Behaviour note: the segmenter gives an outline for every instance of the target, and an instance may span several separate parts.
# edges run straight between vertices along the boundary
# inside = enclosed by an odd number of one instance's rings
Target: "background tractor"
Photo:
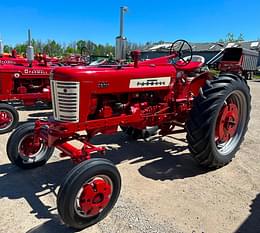
[[[3,54],[3,45],[0,40],[0,135],[9,132],[16,127],[19,120],[19,116],[14,104],[18,102],[25,106],[35,106],[37,102],[40,102],[50,104],[51,102],[50,82],[49,77],[52,70],[57,66],[72,65],[74,66],[79,65],[87,65],[87,56],[82,49],[82,54],[78,56],[76,60],[72,57],[66,60],[62,60],[54,57],[50,57],[45,54],[39,53],[35,55],[34,50],[31,44],[31,40],[30,29],[28,32],[28,45],[25,57],[17,54],[13,49],[11,54]]]
[[[104,218],[113,207],[119,195],[121,183],[119,172],[110,161],[99,158],[92,158],[95,152],[103,153],[105,148],[91,144],[90,139],[99,133],[106,134],[113,134],[117,132],[119,126],[127,133],[139,137],[147,138],[156,133],[163,135],[183,132],[187,132],[187,140],[191,156],[202,166],[209,168],[218,168],[227,164],[233,159],[246,134],[251,105],[251,98],[249,88],[244,78],[234,71],[223,72],[215,78],[207,69],[203,69],[204,61],[203,57],[193,56],[191,46],[185,40],[178,40],[171,45],[170,55],[141,62],[139,60],[140,51],[132,51],[133,63],[124,65],[103,65],[80,67],[58,67],[50,74],[53,106],[53,117],[46,121],[39,121],[22,125],[15,130],[10,137],[7,144],[7,153],[11,162],[21,168],[26,169],[38,167],[46,163],[56,148],[61,151],[61,157],[68,156],[78,165],[69,172],[59,190],[57,201],[58,210],[61,217],[66,224],[77,229],[81,229],[96,223]],[[80,142],[80,146],[71,143],[76,140]]]
[[[16,127],[19,120],[19,116],[17,111],[13,104],[15,102],[19,102],[26,106],[33,106],[39,101],[49,103],[51,102],[51,98],[49,77],[50,73],[53,68],[51,64],[45,59],[40,59],[34,56],[34,51],[31,45],[30,30],[28,33],[28,43],[26,58],[17,55],[15,50],[12,51],[12,55],[8,56],[3,54],[0,58],[0,81],[0,135],[9,132]]]

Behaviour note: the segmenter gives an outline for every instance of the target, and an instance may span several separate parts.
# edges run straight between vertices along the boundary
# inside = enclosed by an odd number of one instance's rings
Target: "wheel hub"
[[[8,113],[10,112],[2,111],[0,111],[0,128],[6,128],[6,126],[8,126],[13,120],[12,116]]]
[[[110,200],[111,196],[111,187],[108,183],[103,180],[99,179],[101,180],[94,180],[83,187],[83,191],[80,197],[79,202],[80,207],[85,214],[90,217],[94,216],[100,213],[108,204]]]
[[[219,117],[216,128],[216,136],[218,140],[222,142],[226,142],[235,135],[237,127],[238,127],[239,119],[239,113],[238,109],[236,105],[232,103],[230,103],[225,106],[224,106],[219,115]]]
[[[41,147],[41,143],[39,143],[35,144],[34,141],[34,136],[32,135],[25,137],[21,143],[20,147],[19,150],[20,148],[20,153],[26,157],[34,157],[35,154],[39,151]]]

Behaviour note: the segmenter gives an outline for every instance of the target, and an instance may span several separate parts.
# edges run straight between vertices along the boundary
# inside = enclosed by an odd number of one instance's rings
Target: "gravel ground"
[[[93,142],[97,144],[106,144],[110,149],[106,156],[116,164],[120,171],[123,181],[121,194],[117,204],[108,216],[100,223],[80,232],[97,233],[138,233],[145,232],[153,233],[157,232],[164,233],[186,232],[191,233],[229,233],[233,232],[240,233],[260,232],[260,146],[259,138],[260,132],[260,82],[251,82],[250,83],[252,98],[252,111],[250,124],[246,139],[236,157],[231,163],[223,168],[213,171],[207,171],[199,168],[190,156],[186,146],[184,134],[172,135],[149,142],[139,141],[131,141],[121,132],[112,136],[97,136]],[[0,211],[1,215],[0,222],[0,233],[71,233],[76,231],[63,225],[58,218],[56,207],[56,197],[59,185],[63,177],[74,165],[67,159],[59,159],[57,150],[47,165],[34,170],[26,171],[21,170],[10,164],[6,156],[5,147],[9,134],[0,136]],[[19,111],[23,121],[37,117],[46,117],[46,111],[40,111]]]

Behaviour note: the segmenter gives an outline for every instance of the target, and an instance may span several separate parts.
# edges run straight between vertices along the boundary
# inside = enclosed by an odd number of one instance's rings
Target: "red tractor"
[[[51,103],[51,98],[49,77],[50,73],[53,68],[51,64],[52,59],[45,56],[34,56],[34,51],[31,45],[31,40],[30,29],[28,32],[28,40],[29,44],[26,53],[27,58],[17,54],[15,50],[12,50],[12,55],[3,54],[3,44],[0,40],[0,112],[0,135],[9,132],[16,127],[19,120],[19,116],[17,111],[13,104],[15,102],[20,102],[26,106],[33,106],[38,101]]]
[[[59,58],[49,57],[44,54],[38,54],[34,55],[34,51],[31,45],[31,40],[30,29],[28,32],[28,38],[29,44],[27,48],[26,57],[17,54],[15,50],[12,50],[12,55],[3,54],[3,45],[0,40],[0,135],[9,132],[15,128],[19,120],[19,116],[15,107],[13,107],[13,103],[19,101],[25,106],[34,106],[38,101],[47,103],[51,103],[50,81],[49,78],[51,71],[57,66],[63,65]],[[81,65],[82,55],[75,63],[74,65]]]
[[[0,134],[3,134],[9,132],[14,128],[15,128],[19,120],[19,116],[17,110],[12,104],[13,103],[19,101],[25,106],[33,106],[38,101],[49,103],[51,103],[51,98],[49,78],[50,73],[52,69],[50,66],[41,66],[37,65],[31,66],[4,65],[0,67]]]
[[[19,116],[17,111],[13,104],[15,102],[21,102],[25,106],[33,106],[38,101],[50,103],[51,101],[50,84],[49,79],[50,73],[53,68],[45,62],[40,62],[31,58],[31,59],[27,60],[19,58],[7,58],[3,61],[14,62],[7,65],[1,65],[0,68],[0,134],[3,134],[9,132],[16,127],[19,120]]]
[[[60,149],[62,157],[69,156],[77,165],[69,172],[59,190],[57,201],[58,212],[65,223],[74,228],[81,229],[96,223],[104,218],[114,206],[120,193],[121,183],[120,174],[114,165],[108,160],[99,158],[92,158],[94,152],[104,152],[105,148],[92,145],[89,140],[98,133],[109,134],[116,133],[119,125],[127,133],[140,137],[148,137],[156,132],[165,135],[182,132],[186,132],[191,155],[200,165],[210,168],[219,168],[229,163],[235,155],[246,134],[251,105],[250,91],[245,79],[234,73],[223,73],[216,78],[207,71],[203,71],[203,59],[198,56],[193,56],[191,46],[185,40],[179,40],[172,44],[170,55],[142,62],[138,61],[139,51],[132,52],[134,63],[126,65],[102,65],[94,67],[60,67],[55,69],[50,77],[54,116],[47,121],[39,121],[22,125],[13,132],[7,143],[7,153],[11,162],[21,168],[25,169],[34,168],[45,164],[52,154],[55,148]],[[73,145],[72,140],[76,140],[80,142],[81,147]]]

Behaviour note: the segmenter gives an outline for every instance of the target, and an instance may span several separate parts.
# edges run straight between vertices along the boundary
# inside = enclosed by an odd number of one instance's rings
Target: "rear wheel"
[[[108,160],[98,158],[100,159],[92,159],[81,163],[74,168],[66,177],[63,183],[60,187],[57,199],[57,205],[58,211],[64,223],[71,227],[78,229],[82,229],[101,221],[111,210],[117,201],[121,187],[121,180],[120,175],[116,167]]]
[[[200,90],[200,94],[194,99],[193,106],[187,124],[187,139],[189,144],[189,148],[192,155],[199,164],[206,167],[214,167],[214,168],[223,166],[231,161],[243,140],[247,129],[251,107],[251,99],[249,87],[244,79],[239,76],[231,74],[222,74],[217,78],[207,82],[204,88]]]
[[[43,165],[46,163],[53,153],[54,149],[53,147],[48,147],[46,142],[40,138],[40,142],[39,145],[34,145],[33,141],[34,137],[34,122],[30,122],[22,125],[15,130],[11,135],[8,140],[7,145],[7,149],[6,149],[9,160],[14,164],[19,167],[25,169],[29,169],[38,167]]]
[[[4,134],[13,130],[16,126],[19,120],[19,116],[17,110],[12,106],[4,103],[0,103],[0,134]]]

